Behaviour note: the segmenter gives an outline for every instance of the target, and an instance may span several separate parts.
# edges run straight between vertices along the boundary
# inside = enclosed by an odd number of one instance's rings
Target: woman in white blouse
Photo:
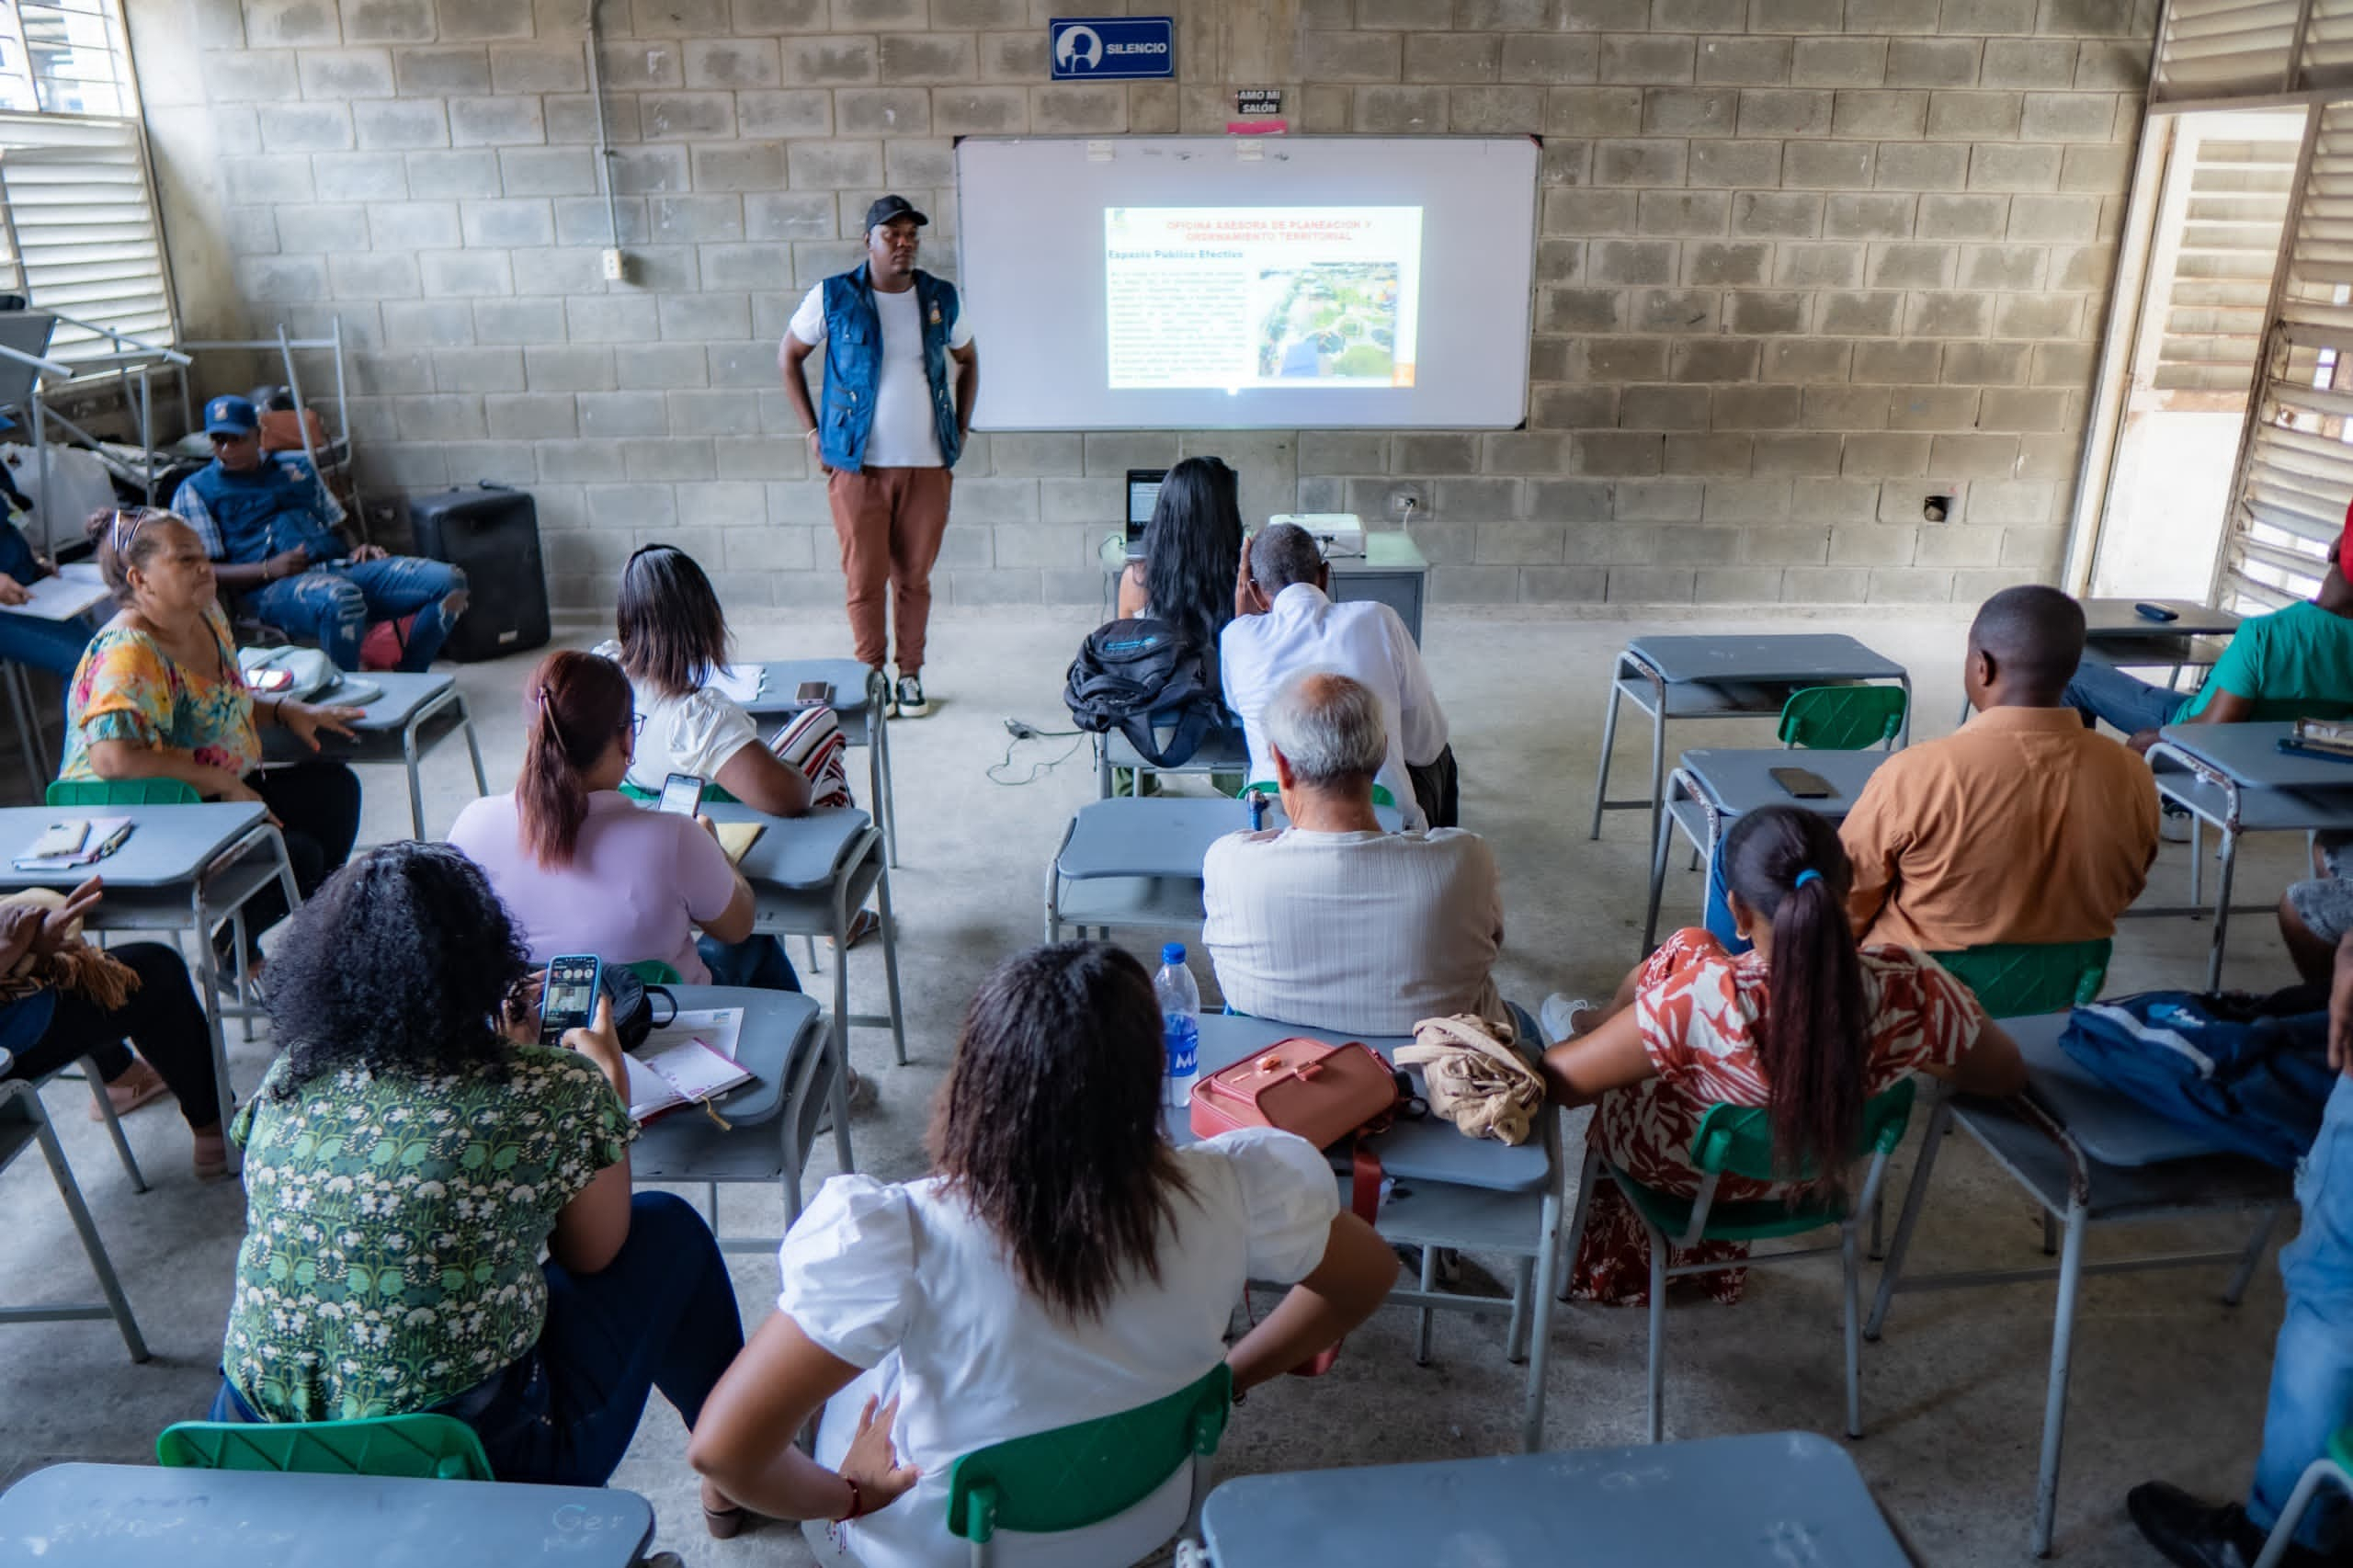
[[[992,1444],[1127,1410],[1186,1388],[1225,1359],[1238,1392],[1302,1363],[1370,1315],[1394,1280],[1396,1259],[1369,1225],[1338,1207],[1334,1173],[1318,1151],[1294,1135],[1259,1129],[1174,1146],[1162,1126],[1162,1023],[1147,974],[1130,954],[1102,943],[1066,943],[1019,954],[991,971],[972,1004],[930,1132],[936,1176],[897,1186],[854,1175],[831,1178],[783,1244],[779,1304],[706,1403],[688,1450],[694,1467],[730,1496],[771,1516],[800,1519],[821,1561],[875,1568],[949,1568],[970,1556],[945,1521],[949,1468],[957,1458]],[[1183,1471],[1135,1509],[1078,1532],[1022,1540],[1021,1561],[1086,1565],[1132,1562],[1165,1541],[1185,1520],[1190,1485]],[[1223,1340],[1233,1305],[1248,1279],[1293,1284],[1285,1299],[1229,1350]],[[814,1460],[791,1445],[796,1431],[823,1407]]]
[[[617,611],[618,639],[595,650],[619,662],[631,679],[642,728],[626,781],[640,790],[658,794],[670,773],[685,773],[716,785],[755,810],[775,816],[795,816],[810,809],[809,780],[762,744],[755,721],[738,703],[705,685],[728,661],[730,635],[722,606],[706,574],[693,558],[673,546],[656,544],[639,549],[623,568]]]

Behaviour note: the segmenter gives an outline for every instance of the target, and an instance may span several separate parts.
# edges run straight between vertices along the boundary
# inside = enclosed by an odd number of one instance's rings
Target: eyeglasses
[[[633,739],[642,738],[643,729],[646,720],[646,715],[632,712],[628,722],[627,727]]]
[[[209,439],[213,446],[238,445],[256,437],[258,431],[243,432],[209,432]]]
[[[128,512],[119,509],[113,513],[108,530],[108,542],[118,561],[126,561],[143,528],[163,515],[153,510],[139,509]]]

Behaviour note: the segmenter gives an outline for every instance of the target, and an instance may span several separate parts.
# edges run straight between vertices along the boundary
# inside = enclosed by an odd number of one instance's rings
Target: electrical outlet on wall
[[[624,282],[628,280],[628,256],[620,248],[606,248],[601,253],[601,275],[604,280],[610,282]]]

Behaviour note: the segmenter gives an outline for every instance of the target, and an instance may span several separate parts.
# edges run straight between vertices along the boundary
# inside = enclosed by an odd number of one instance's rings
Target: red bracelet
[[[861,1489],[854,1479],[845,1475],[841,1477],[849,1488],[851,1495],[851,1505],[848,1512],[835,1519],[835,1523],[847,1523],[860,1517],[865,1512]]]

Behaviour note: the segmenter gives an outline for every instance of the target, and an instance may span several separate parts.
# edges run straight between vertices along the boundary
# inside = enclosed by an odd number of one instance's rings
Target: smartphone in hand
[[[661,792],[657,809],[662,812],[692,816],[699,811],[706,783],[699,777],[675,772],[668,775]]]
[[[602,962],[594,954],[554,957],[549,964],[541,999],[540,1042],[545,1045],[560,1044],[565,1030],[587,1027],[594,1017]]]

